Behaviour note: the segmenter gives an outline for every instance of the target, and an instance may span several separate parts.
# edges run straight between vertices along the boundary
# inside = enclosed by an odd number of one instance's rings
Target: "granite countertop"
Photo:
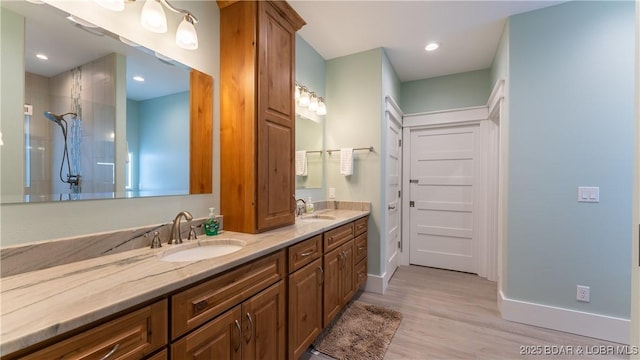
[[[334,216],[336,220],[298,220],[296,224],[256,235],[226,231],[215,237],[200,236],[198,240],[215,239],[237,239],[245,242],[246,246],[236,252],[219,257],[192,262],[167,262],[159,259],[166,252],[182,246],[186,247],[193,246],[187,243],[180,245],[165,245],[158,249],[142,248],[11,276],[0,279],[1,299],[0,322],[1,326],[0,355],[3,356],[88,324],[92,322],[169,293],[300,241],[367,215],[370,211],[348,210],[323,210],[322,214]]]

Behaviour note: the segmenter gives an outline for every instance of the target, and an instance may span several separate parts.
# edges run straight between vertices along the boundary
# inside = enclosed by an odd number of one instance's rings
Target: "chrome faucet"
[[[304,208],[305,210],[306,203],[303,199],[299,198],[301,199],[296,199],[296,213],[295,211],[296,216],[301,216],[303,213]],[[299,202],[301,201],[303,204],[304,205],[300,206]]]
[[[167,244],[182,244],[183,242],[181,235],[180,224],[180,220],[183,216],[187,222],[191,221],[193,218],[191,214],[187,211],[183,211],[178,213],[173,222],[170,233],[170,237]]]

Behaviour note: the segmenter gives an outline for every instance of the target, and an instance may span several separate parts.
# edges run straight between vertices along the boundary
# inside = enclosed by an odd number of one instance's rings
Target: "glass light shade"
[[[198,48],[198,40],[197,33],[194,26],[189,19],[187,14],[179,25],[176,34],[176,42],[179,47],[189,50],[194,50]]]
[[[308,107],[310,111],[316,111],[318,108],[318,98],[314,95],[312,95],[310,99],[310,101]]]
[[[320,101],[318,105],[318,107],[316,111],[318,115],[326,115],[327,111],[325,103],[322,101]]]
[[[159,33],[167,33],[167,20],[163,9],[161,4],[156,0],[146,0],[141,13],[141,25],[146,29],[152,32]]]
[[[123,11],[125,7],[125,1],[123,0],[95,0],[96,3],[105,8],[114,11]]]
[[[301,94],[299,101],[299,105],[304,107],[308,106],[310,101],[309,94],[305,89],[302,89]]]
[[[300,90],[300,88],[297,84],[295,87],[294,97],[296,101],[297,100],[300,99],[301,95]]]

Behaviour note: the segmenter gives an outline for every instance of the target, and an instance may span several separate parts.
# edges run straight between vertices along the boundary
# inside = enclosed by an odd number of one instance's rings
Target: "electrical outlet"
[[[329,199],[335,199],[336,195],[335,190],[335,188],[330,188],[328,189],[329,191]]]
[[[577,285],[577,291],[576,300],[579,301],[586,302],[590,302],[590,287],[588,286]]]

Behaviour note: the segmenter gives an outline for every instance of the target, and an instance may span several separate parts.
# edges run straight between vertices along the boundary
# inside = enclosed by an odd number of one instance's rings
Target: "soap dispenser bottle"
[[[219,226],[219,222],[216,217],[215,214],[215,208],[209,208],[210,211],[208,219],[205,221],[204,226],[205,234],[208,236],[213,236],[218,234]]]
[[[312,198],[310,197],[309,197],[306,203],[306,213],[313,213],[314,209],[314,206],[312,202]]]

